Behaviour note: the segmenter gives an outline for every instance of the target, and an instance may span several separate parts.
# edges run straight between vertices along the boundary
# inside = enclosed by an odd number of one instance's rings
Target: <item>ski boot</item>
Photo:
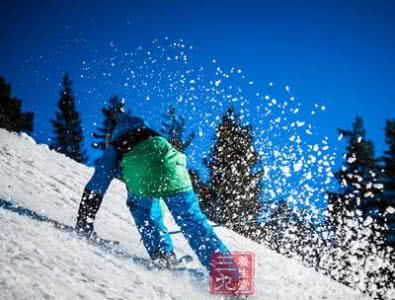
[[[179,263],[177,258],[174,252],[165,253],[163,252],[159,252],[158,254],[153,257],[152,256],[152,260],[151,264],[153,268],[160,270],[170,269],[175,266]]]

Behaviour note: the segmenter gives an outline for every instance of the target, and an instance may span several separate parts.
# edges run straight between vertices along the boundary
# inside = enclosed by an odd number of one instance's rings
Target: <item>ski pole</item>
[[[172,231],[168,232],[169,235],[173,235],[177,234],[182,233],[182,230],[175,230],[177,231]],[[218,227],[223,226],[223,224],[213,224],[212,227]]]
[[[258,221],[256,220],[251,220],[247,222],[241,222],[233,223],[230,225],[239,225],[255,223]],[[182,230],[178,230],[176,231],[171,231],[167,233],[171,235],[182,233]],[[212,227],[222,227],[228,225],[226,224],[213,224]]]

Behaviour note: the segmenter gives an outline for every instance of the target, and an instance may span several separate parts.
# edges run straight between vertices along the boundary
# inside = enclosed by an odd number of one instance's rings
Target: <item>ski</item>
[[[68,232],[75,233],[78,238],[82,240],[84,240],[91,244],[102,246],[119,246],[121,242],[115,240],[105,239],[100,237],[95,233],[94,233],[89,236],[85,236],[80,234],[76,231],[74,227],[60,223],[53,223],[54,227],[62,231]]]
[[[190,255],[184,255],[180,257],[176,259],[177,260],[173,262],[169,265],[168,265],[161,261],[152,261],[149,263],[149,267],[150,269],[161,270],[174,270],[181,267],[184,267],[189,263],[193,261],[193,257]]]
[[[85,241],[89,244],[96,246],[112,255],[125,259],[129,259],[134,262],[145,266],[149,269],[152,269],[152,260],[145,258],[134,256],[130,254],[120,246],[120,242],[118,241],[106,239],[99,237],[95,234],[89,238],[78,234],[73,226],[67,225],[58,221],[36,212],[28,208],[22,207],[4,199],[0,199],[0,208],[10,211],[22,216],[30,218],[36,221],[51,224],[58,230],[71,235],[74,237]],[[188,255],[184,255],[177,259],[177,262],[168,270],[188,269],[184,266],[193,260],[192,256]]]

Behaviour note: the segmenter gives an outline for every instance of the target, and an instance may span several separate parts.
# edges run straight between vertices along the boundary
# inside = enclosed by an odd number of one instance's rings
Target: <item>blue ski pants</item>
[[[212,254],[216,252],[226,253],[230,253],[226,246],[222,242],[215,233],[212,226],[208,222],[206,216],[201,212],[196,194],[193,191],[177,193],[171,196],[162,197],[185,237],[203,265],[210,271],[210,262]],[[146,249],[150,256],[154,258],[159,252],[168,253],[173,251],[173,243],[166,227],[163,222],[163,216],[159,199],[129,194],[127,204],[133,217]]]

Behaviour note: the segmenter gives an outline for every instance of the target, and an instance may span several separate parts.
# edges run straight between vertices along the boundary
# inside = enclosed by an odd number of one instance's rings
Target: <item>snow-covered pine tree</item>
[[[267,243],[270,248],[278,252],[289,256],[289,249],[284,248],[284,244],[288,242],[288,240],[286,232],[288,229],[295,216],[292,210],[286,201],[282,200],[272,205],[269,216],[263,220],[263,224],[262,228],[264,234],[262,235],[263,241]]]
[[[266,244],[272,249],[288,257],[294,257],[303,261],[306,265],[318,269],[320,263],[321,251],[326,243],[325,237],[322,236],[322,224],[313,221],[307,209],[304,208],[290,207],[287,202],[283,200],[279,200],[265,208],[265,217],[262,218],[261,229],[261,233],[259,237],[258,242]]]
[[[222,121],[216,129],[215,141],[211,148],[209,156],[206,162],[209,172],[208,186],[209,188],[209,198],[205,204],[205,208],[211,219],[219,223],[224,224],[229,228],[249,237],[254,236],[256,227],[255,223],[260,205],[260,193],[259,184],[263,175],[263,170],[256,170],[259,159],[259,154],[254,150],[252,128],[250,125],[243,125],[239,115],[235,113],[234,108],[230,107],[223,116]]]
[[[53,149],[79,162],[83,163],[87,161],[87,155],[82,145],[84,140],[83,135],[80,117],[79,113],[76,110],[75,99],[72,93],[72,82],[67,74],[65,72],[62,83],[62,89],[60,92],[60,98],[58,101],[58,110],[56,114],[55,120],[50,120],[54,128],[55,136],[50,146]]]
[[[383,159],[384,165],[384,172],[381,180],[384,186],[383,200],[384,204],[384,221],[386,228],[386,242],[390,245],[395,248],[395,120],[387,120],[385,130],[385,140],[388,148],[384,153]]]
[[[21,100],[11,96],[11,85],[7,84],[4,78],[0,76],[0,128],[4,128],[10,131],[22,132],[21,131],[31,134],[33,130],[33,122],[34,116],[32,112],[28,112],[24,113],[21,112]]]
[[[171,144],[177,149],[185,154],[186,149],[190,146],[195,136],[194,131],[185,137],[185,121],[184,117],[177,115],[174,107],[170,106],[167,111],[167,113],[162,115],[164,119],[162,125],[161,134],[166,137]]]
[[[102,106],[102,111],[104,118],[104,120],[101,127],[97,128],[97,132],[92,133],[92,137],[96,139],[96,141],[92,143],[92,147],[96,149],[103,150],[108,147],[111,140],[111,136],[114,129],[117,123],[116,118],[116,114],[121,113],[126,113],[124,107],[125,103],[124,99],[120,99],[116,96],[111,97],[107,106]]]
[[[333,211],[337,211],[341,218],[351,214],[353,218],[358,215],[364,219],[368,217],[374,217],[379,215],[377,198],[381,191],[377,176],[378,170],[377,162],[374,155],[374,147],[372,142],[366,139],[366,133],[363,122],[362,117],[356,117],[351,130],[347,130],[339,129],[340,135],[344,137],[348,143],[344,157],[345,161],[341,169],[335,175],[341,187],[340,193],[333,194],[330,198]]]
[[[373,143],[367,140],[362,118],[357,117],[351,130],[339,130],[340,134],[346,138],[348,143],[344,157],[345,161],[340,171],[335,174],[341,187],[339,192],[330,194],[328,206],[329,221],[334,229],[335,244],[328,248],[323,258],[321,266],[333,278],[348,285],[359,288],[381,299],[386,299],[385,295],[391,292],[392,287],[388,289],[383,288],[384,281],[383,270],[389,274],[393,272],[388,254],[383,249],[384,241],[383,230],[381,223],[382,210],[380,201],[382,190],[378,175],[379,171],[374,154]]]

